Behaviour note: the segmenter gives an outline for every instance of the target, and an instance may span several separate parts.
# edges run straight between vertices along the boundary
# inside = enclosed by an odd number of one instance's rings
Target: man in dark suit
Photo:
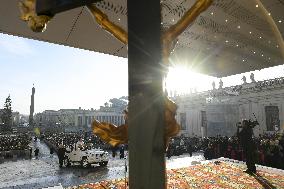
[[[64,146],[63,145],[59,145],[58,152],[57,153],[59,161],[59,166],[60,168],[64,165],[63,164],[65,157],[65,153],[68,152]]]
[[[39,148],[36,148],[34,152],[35,154],[36,159],[38,159],[39,152]]]
[[[120,148],[120,159],[123,159],[125,155],[124,154],[125,148],[124,150],[124,145],[121,145]]]
[[[257,121],[251,122],[253,121],[243,120],[241,124],[238,124],[237,129],[237,135],[240,141],[242,147],[244,151],[246,159],[247,170],[245,172],[250,174],[255,173],[256,173],[255,158],[256,155],[255,150],[255,145],[252,137],[253,135],[253,129],[258,123]],[[239,129],[242,128],[242,129],[240,132]]]

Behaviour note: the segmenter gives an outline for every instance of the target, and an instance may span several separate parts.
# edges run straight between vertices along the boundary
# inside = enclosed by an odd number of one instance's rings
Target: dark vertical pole
[[[30,108],[29,123],[29,127],[32,128],[34,127],[34,122],[33,118],[34,110],[34,98],[35,90],[34,85],[32,89],[31,102]]]
[[[129,41],[128,50],[129,86],[129,175],[129,179],[130,189],[160,189],[165,188],[165,170],[164,147],[164,102],[163,85],[164,69],[161,62],[161,31],[160,0],[139,0],[141,1],[128,0],[128,37]]]

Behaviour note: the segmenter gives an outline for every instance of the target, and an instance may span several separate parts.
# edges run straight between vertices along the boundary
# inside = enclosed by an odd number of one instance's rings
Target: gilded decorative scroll
[[[95,18],[98,24],[102,26],[103,29],[111,33],[112,35],[123,43],[126,44],[128,43],[128,35],[126,31],[119,26],[115,24],[109,20],[107,15],[105,14],[94,5],[96,4],[92,4],[87,6],[90,11]]]
[[[38,16],[35,11],[35,1],[37,0],[25,0],[19,2],[19,7],[21,16],[20,17],[23,21],[27,22],[28,26],[32,31],[37,32],[43,32],[46,28],[47,24],[52,18],[52,17],[44,15]]]
[[[163,32],[162,37],[163,52],[162,53],[163,57],[163,61],[165,64],[168,63],[168,59],[171,51],[171,47],[174,46],[173,41],[183,32],[184,32],[189,25],[204,11],[212,4],[213,0],[197,0],[193,6],[188,10],[187,11],[177,23],[173,25],[167,30]]]

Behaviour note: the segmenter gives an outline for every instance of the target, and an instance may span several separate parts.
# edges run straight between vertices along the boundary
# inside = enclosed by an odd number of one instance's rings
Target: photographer
[[[252,136],[253,136],[253,129],[258,123],[257,121],[243,120],[241,124],[240,121],[237,125],[237,135],[240,141],[242,147],[244,151],[246,159],[247,170],[245,172],[249,174],[256,173],[255,158],[256,155],[255,150],[255,144],[254,144]],[[242,129],[240,132],[239,129],[242,128]]]

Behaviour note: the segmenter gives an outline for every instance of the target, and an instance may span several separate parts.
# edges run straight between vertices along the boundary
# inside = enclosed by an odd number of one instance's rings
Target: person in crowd
[[[253,122],[247,120],[243,120],[242,123],[237,125],[237,135],[240,141],[242,147],[244,151],[246,159],[247,170],[245,172],[250,174],[255,173],[256,173],[255,159],[256,153],[255,154],[256,148],[252,137],[253,135],[253,129],[258,123],[257,121]],[[239,131],[240,127],[243,130]]]
[[[51,145],[50,150],[50,155],[53,155],[54,153],[54,149]]]
[[[123,159],[125,155],[124,156],[124,152],[125,150],[123,145],[121,145],[120,148],[120,159]]]
[[[171,149],[172,148],[168,147],[166,152],[166,156],[169,160],[171,157]]]
[[[39,152],[39,148],[36,148],[34,152],[35,154],[36,159],[38,159]]]
[[[166,151],[166,155],[168,158],[169,160],[173,154],[174,148],[173,149],[174,145],[173,146],[174,139],[172,139],[169,143],[168,147]]]
[[[210,160],[214,158],[214,153],[213,144],[208,144],[208,146],[205,150],[204,152],[204,156],[206,160]]]
[[[86,147],[85,146],[83,139],[81,138],[77,143],[76,145],[78,149],[82,150]]]
[[[189,142],[187,145],[187,151],[189,154],[191,158],[192,156],[192,151],[193,153],[192,144]]]
[[[66,146],[60,145],[59,144],[58,152],[57,153],[59,161],[59,167],[62,168],[63,166],[64,160],[65,158],[65,154],[67,151],[65,147]]]
[[[115,158],[116,154],[116,149],[117,151],[116,147],[112,147],[112,157]]]
[[[29,147],[29,156],[31,160],[32,157],[32,147]]]

